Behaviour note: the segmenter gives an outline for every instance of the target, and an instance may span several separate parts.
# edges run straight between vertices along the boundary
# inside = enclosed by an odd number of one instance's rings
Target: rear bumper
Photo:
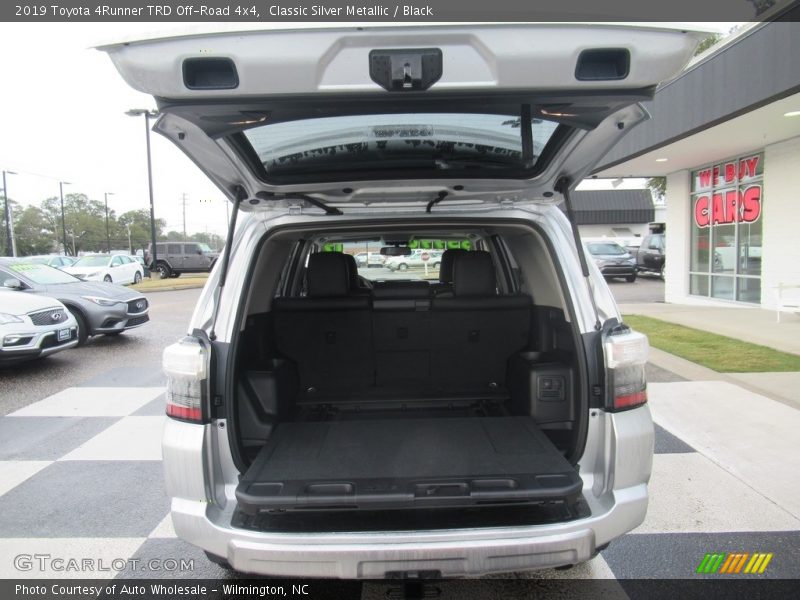
[[[583,497],[590,510],[590,517],[566,522],[535,525],[428,530],[320,533],[296,533],[246,530],[231,525],[237,504],[235,494],[239,473],[229,469],[230,458],[226,428],[214,424],[200,425],[167,419],[162,444],[167,494],[172,497],[172,521],[177,535],[184,540],[228,561],[235,569],[246,573],[293,577],[374,578],[425,572],[440,577],[470,576],[557,567],[585,562],[594,556],[598,548],[639,526],[645,519],[648,501],[647,483],[649,479],[653,452],[653,428],[649,410],[647,405],[615,414],[598,413],[590,430],[582,473]],[[613,472],[613,478],[592,472],[591,465],[604,463],[603,472]],[[210,447],[217,458],[207,460]]]
[[[600,269],[603,276],[609,277],[616,276],[629,276],[634,274],[637,272],[637,268],[632,265],[620,265],[618,266],[607,266]]]
[[[559,525],[410,532],[311,534],[280,534],[251,532],[231,527],[229,511],[219,511],[207,505],[182,499],[172,499],[172,519],[177,535],[185,540],[227,560],[236,571],[277,576],[355,578],[382,578],[399,574],[426,572],[442,577],[473,576],[496,573],[550,568],[581,563],[593,558],[597,548],[635,527],[644,519],[647,503],[647,485],[642,485],[616,492],[613,506],[603,514]]]

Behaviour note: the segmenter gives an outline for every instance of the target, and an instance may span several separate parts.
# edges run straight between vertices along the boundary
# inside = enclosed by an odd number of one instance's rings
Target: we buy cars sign
[[[736,222],[751,223],[757,221],[762,212],[762,186],[760,179],[763,172],[763,155],[759,154],[723,163],[693,172],[693,192],[708,191],[696,196],[694,203],[694,220],[696,225],[701,228],[719,224],[731,224]],[[745,185],[750,181],[754,182],[750,185]],[[758,182],[754,181],[758,177]]]

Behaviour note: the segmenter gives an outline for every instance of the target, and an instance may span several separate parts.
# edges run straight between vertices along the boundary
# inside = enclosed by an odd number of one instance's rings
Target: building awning
[[[648,223],[654,221],[655,213],[651,192],[646,189],[637,189],[633,190],[596,190],[576,191],[571,194],[577,225],[604,224],[625,224]]]

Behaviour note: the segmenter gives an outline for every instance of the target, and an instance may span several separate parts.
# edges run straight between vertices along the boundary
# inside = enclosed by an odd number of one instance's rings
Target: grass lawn
[[[648,336],[651,346],[701,365],[719,372],[783,372],[800,371],[800,356],[782,352],[766,347],[648,317],[636,315],[624,315],[624,322]]]
[[[177,289],[203,287],[208,279],[208,275],[202,275],[182,276],[178,278],[159,279],[158,277],[143,279],[140,284],[128,286],[132,289],[143,292],[167,289]]]

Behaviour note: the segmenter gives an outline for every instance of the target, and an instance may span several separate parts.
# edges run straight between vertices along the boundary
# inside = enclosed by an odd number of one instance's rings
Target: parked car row
[[[111,254],[90,254],[79,257],[72,257],[61,255],[41,255],[22,257],[25,262],[33,264],[42,264],[57,268],[74,275],[80,279],[90,281],[103,281],[111,283],[128,284],[139,284],[143,277],[150,277],[149,269],[145,264],[144,259],[139,256],[113,253]]]
[[[83,344],[91,336],[102,334],[114,336],[149,322],[149,300],[139,292],[105,281],[84,281],[68,273],[45,264],[28,262],[24,259],[0,258],[0,364],[39,357],[70,347]]]
[[[584,240],[587,250],[600,270],[602,275],[607,279],[618,277],[624,278],[629,282],[634,282],[638,274],[645,273],[655,274],[663,278],[666,252],[665,247],[665,233],[651,233],[644,237],[638,247],[631,247],[611,238]]]

